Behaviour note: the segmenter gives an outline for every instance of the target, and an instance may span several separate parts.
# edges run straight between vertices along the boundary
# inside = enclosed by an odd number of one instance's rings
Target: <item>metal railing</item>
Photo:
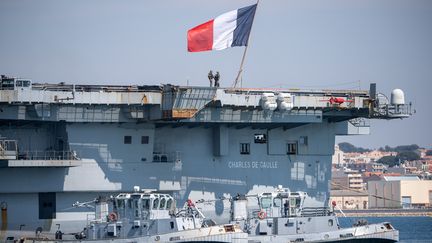
[[[19,152],[18,159],[21,160],[79,160],[79,158],[76,152],[74,151],[27,151],[23,152]]]
[[[303,207],[301,211],[301,216],[304,217],[322,216],[327,216],[331,214],[331,212],[329,208],[327,207]]]
[[[380,117],[388,119],[397,118],[405,118],[410,116],[413,114],[412,105],[411,103],[407,104],[398,105],[388,104],[380,104],[376,107],[374,109],[372,115],[374,117]],[[414,112],[415,114],[415,109]]]
[[[15,140],[2,140],[4,139],[0,140],[0,151],[16,151],[17,149],[17,141]]]

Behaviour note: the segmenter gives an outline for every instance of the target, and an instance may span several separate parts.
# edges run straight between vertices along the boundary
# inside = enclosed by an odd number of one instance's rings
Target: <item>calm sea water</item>
[[[399,230],[400,234],[400,242],[411,242],[415,243],[432,242],[432,217],[364,217],[360,218],[348,217],[347,218],[339,217],[339,222],[342,227],[348,227],[350,226],[359,219],[366,219],[369,223],[390,222],[395,228]]]

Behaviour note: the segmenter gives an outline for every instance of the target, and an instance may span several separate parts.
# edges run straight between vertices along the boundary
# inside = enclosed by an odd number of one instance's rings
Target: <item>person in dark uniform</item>
[[[217,71],[215,76],[214,77],[215,83],[215,87],[219,87],[220,86],[219,82],[220,76],[219,72]]]
[[[285,200],[284,205],[283,203],[284,211],[284,216],[287,217],[288,216],[288,212],[289,206],[288,200]]]
[[[213,83],[213,79],[215,78],[213,75],[212,70],[210,70],[208,74],[208,78],[210,83],[210,87],[212,87]],[[216,81],[215,82],[216,84]]]

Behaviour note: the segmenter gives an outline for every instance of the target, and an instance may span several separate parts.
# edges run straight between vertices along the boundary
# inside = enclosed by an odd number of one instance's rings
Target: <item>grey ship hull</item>
[[[250,242],[258,243],[271,242],[298,242],[319,243],[323,242],[328,243],[332,242],[363,243],[373,243],[377,242],[384,243],[390,243],[399,241],[399,233],[397,230],[385,231],[380,232],[375,230],[374,231],[357,233],[356,230],[364,230],[364,226],[356,228],[350,228],[342,229],[335,231],[308,233],[310,234],[284,235],[260,236],[253,236],[248,238]],[[369,225],[369,227],[381,226],[377,224],[378,225]],[[351,236],[346,236],[347,233],[351,233]]]
[[[133,125],[131,129],[124,125],[100,124],[67,124],[69,146],[78,152],[82,161],[80,166],[64,168],[9,168],[1,169],[0,174],[3,186],[0,201],[8,201],[9,227],[18,228],[22,224],[36,228],[38,224],[44,225],[46,220],[32,221],[40,217],[39,198],[45,196],[44,192],[55,192],[56,219],[52,219],[52,224],[60,223],[64,227],[75,222],[67,216],[75,214],[85,220],[92,209],[75,209],[70,207],[74,202],[91,200],[101,194],[109,195],[119,191],[127,191],[135,185],[169,192],[174,194],[180,207],[189,197],[196,201],[201,200],[208,201],[199,205],[206,216],[221,222],[227,221],[229,214],[229,202],[223,198],[233,196],[238,193],[253,194],[277,185],[282,185],[294,191],[303,190],[320,199],[323,203],[328,197],[328,182],[330,178],[331,154],[335,138],[326,134],[328,130],[334,129],[331,125],[315,124],[291,130],[273,129],[270,133],[274,133],[273,137],[281,140],[301,135],[308,135],[310,140],[316,140],[321,151],[317,151],[315,155],[268,155],[266,144],[251,144],[251,155],[240,155],[238,145],[242,141],[249,139],[251,134],[265,132],[265,130],[245,128],[241,129],[232,128],[228,129],[229,143],[234,153],[221,158],[212,156],[212,129],[199,127],[192,128],[184,127],[164,127],[153,130],[147,125]],[[125,134],[131,134],[133,140],[138,140],[143,135],[148,135],[157,142],[164,142],[166,147],[176,151],[182,151],[181,161],[165,163],[141,162],[143,156],[151,160],[151,154],[141,148],[152,145],[124,145],[121,140]],[[34,141],[33,148],[38,144],[44,144],[37,137],[24,132],[20,140]],[[32,128],[42,133],[42,128]],[[22,210],[28,211],[28,214],[20,214]],[[82,229],[82,224],[75,229]],[[8,134],[5,130],[2,135]]]

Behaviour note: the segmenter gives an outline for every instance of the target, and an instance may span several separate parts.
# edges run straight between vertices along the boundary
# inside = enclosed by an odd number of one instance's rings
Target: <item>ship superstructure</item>
[[[202,213],[220,223],[229,221],[230,203],[223,199],[234,195],[260,193],[279,184],[293,191],[304,191],[324,205],[329,197],[329,182],[331,175],[331,159],[336,135],[369,134],[369,118],[382,119],[404,118],[410,115],[410,105],[405,104],[403,91],[394,90],[390,100],[376,92],[376,87],[373,83],[368,91],[356,90],[243,89],[162,85],[147,86],[79,85],[33,83],[29,80],[2,76],[0,94],[0,201],[2,205],[1,237],[6,237],[6,231],[23,230],[34,231],[38,228],[47,231],[54,231],[59,227],[80,230],[92,216],[92,208],[70,208],[74,202],[91,200],[102,194],[108,195],[129,189],[136,185],[173,194],[179,206],[189,199],[206,201],[201,206]]]

